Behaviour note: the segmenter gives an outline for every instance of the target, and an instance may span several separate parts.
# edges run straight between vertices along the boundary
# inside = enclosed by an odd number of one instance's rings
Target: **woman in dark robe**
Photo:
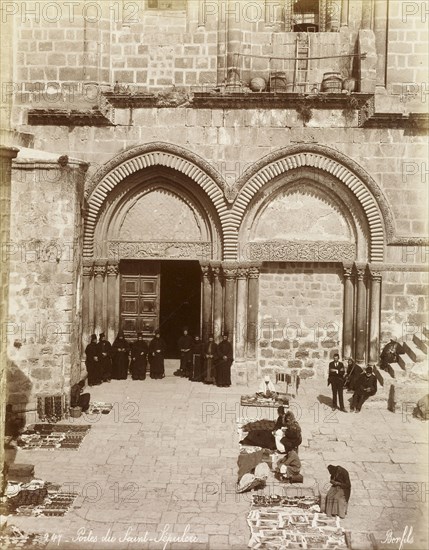
[[[218,361],[216,367],[216,382],[217,386],[222,387],[229,387],[231,384],[231,366],[233,362],[233,351],[231,343],[228,340],[228,334],[223,334],[223,340],[219,344],[217,348]]]
[[[164,364],[164,358],[166,349],[166,345],[164,340],[160,337],[160,331],[157,329],[154,334],[155,334],[149,345],[150,378],[155,379],[161,379],[165,377]]]
[[[281,443],[284,447],[286,453],[292,450],[297,450],[299,446],[302,442],[301,428],[299,424],[291,411],[287,411],[285,415],[285,423],[286,429],[284,437],[281,439]]]
[[[363,373],[363,369],[358,365],[354,362],[352,358],[350,358],[346,361],[348,362],[345,380],[344,387],[348,390],[355,391],[358,378]]]
[[[126,379],[128,375],[129,357],[130,348],[129,343],[125,340],[123,331],[119,331],[117,337],[114,342],[112,346],[112,378],[117,380]]]
[[[203,370],[203,361],[204,347],[203,343],[200,339],[200,335],[195,335],[192,347],[192,357],[193,371],[192,375],[191,380],[200,382],[202,380]]]
[[[86,347],[85,352],[86,358],[85,362],[88,375],[88,386],[99,385],[101,382],[101,370],[99,365],[98,356],[98,351],[97,338],[94,333],[91,337],[91,342]]]
[[[137,340],[132,344],[131,349],[131,361],[130,368],[133,381],[134,380],[145,380],[146,376],[147,360],[147,356],[149,349],[147,343],[143,340],[143,335],[140,331],[137,335]]]
[[[330,481],[332,486],[327,493],[325,505],[325,513],[329,516],[338,516],[343,519],[346,515],[351,492],[351,483],[347,470],[340,466],[329,465],[327,468],[331,476]]]
[[[204,360],[203,377],[203,382],[207,384],[213,384],[215,381],[214,373],[215,375],[215,367],[217,355],[217,346],[214,340],[213,334],[210,334],[207,342],[204,347]]]

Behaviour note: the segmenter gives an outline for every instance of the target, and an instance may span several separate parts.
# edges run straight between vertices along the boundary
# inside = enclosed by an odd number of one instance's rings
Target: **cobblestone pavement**
[[[256,389],[243,387],[217,388],[170,376],[177,366],[171,361],[164,380],[116,381],[90,389],[93,399],[116,404],[110,414],[79,419],[78,423],[91,421],[92,428],[78,451],[18,451],[15,462],[35,464],[36,477],[49,481],[67,483],[79,494],[73,509],[63,518],[12,517],[8,521],[29,532],[45,531],[50,537],[49,548],[110,549],[136,548],[145,549],[246,549],[249,538],[246,516],[250,506],[250,494],[236,495],[234,491],[237,471],[238,439],[236,420],[239,416],[274,419],[274,410],[239,407],[240,395]],[[304,487],[312,487],[324,493],[329,486],[328,464],[340,464],[351,473],[352,491],[347,518],[342,521],[344,528],[352,530],[352,548],[365,550],[372,547],[367,533],[372,533],[380,548],[425,550],[428,546],[424,525],[427,519],[427,425],[405,414],[367,407],[359,414],[332,412],[329,406],[329,389],[324,381],[303,381],[293,406],[302,427],[303,441],[300,452],[305,480]],[[270,482],[264,492],[295,491],[297,486],[277,487]],[[164,546],[168,533],[189,539]],[[411,535],[399,546],[404,531]],[[138,536],[147,542],[135,543],[132,538]]]

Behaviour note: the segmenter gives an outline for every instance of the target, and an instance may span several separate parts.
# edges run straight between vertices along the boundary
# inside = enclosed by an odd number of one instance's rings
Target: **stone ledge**
[[[99,109],[85,110],[50,109],[30,109],[28,112],[28,125],[44,125],[67,126],[112,126],[113,124]]]

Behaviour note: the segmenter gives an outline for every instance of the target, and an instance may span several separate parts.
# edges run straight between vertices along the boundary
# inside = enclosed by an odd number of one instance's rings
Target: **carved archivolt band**
[[[370,234],[370,262],[383,262],[385,236],[384,238],[383,220],[380,214],[376,200],[361,180],[345,166],[339,162],[322,154],[302,152],[286,156],[264,166],[257,172],[253,174],[247,182],[242,185],[230,214],[228,228],[225,232],[225,253],[232,258],[237,254],[238,245],[236,236],[246,210],[254,196],[268,183],[285,172],[303,167],[310,167],[330,173],[347,186],[353,193],[359,201],[365,213],[368,222]]]

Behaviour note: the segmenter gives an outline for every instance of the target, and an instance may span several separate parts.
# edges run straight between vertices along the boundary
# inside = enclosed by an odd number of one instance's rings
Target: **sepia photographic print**
[[[0,515],[0,547],[9,549],[66,550],[428,550],[429,322],[428,0],[1,0],[1,120]]]

